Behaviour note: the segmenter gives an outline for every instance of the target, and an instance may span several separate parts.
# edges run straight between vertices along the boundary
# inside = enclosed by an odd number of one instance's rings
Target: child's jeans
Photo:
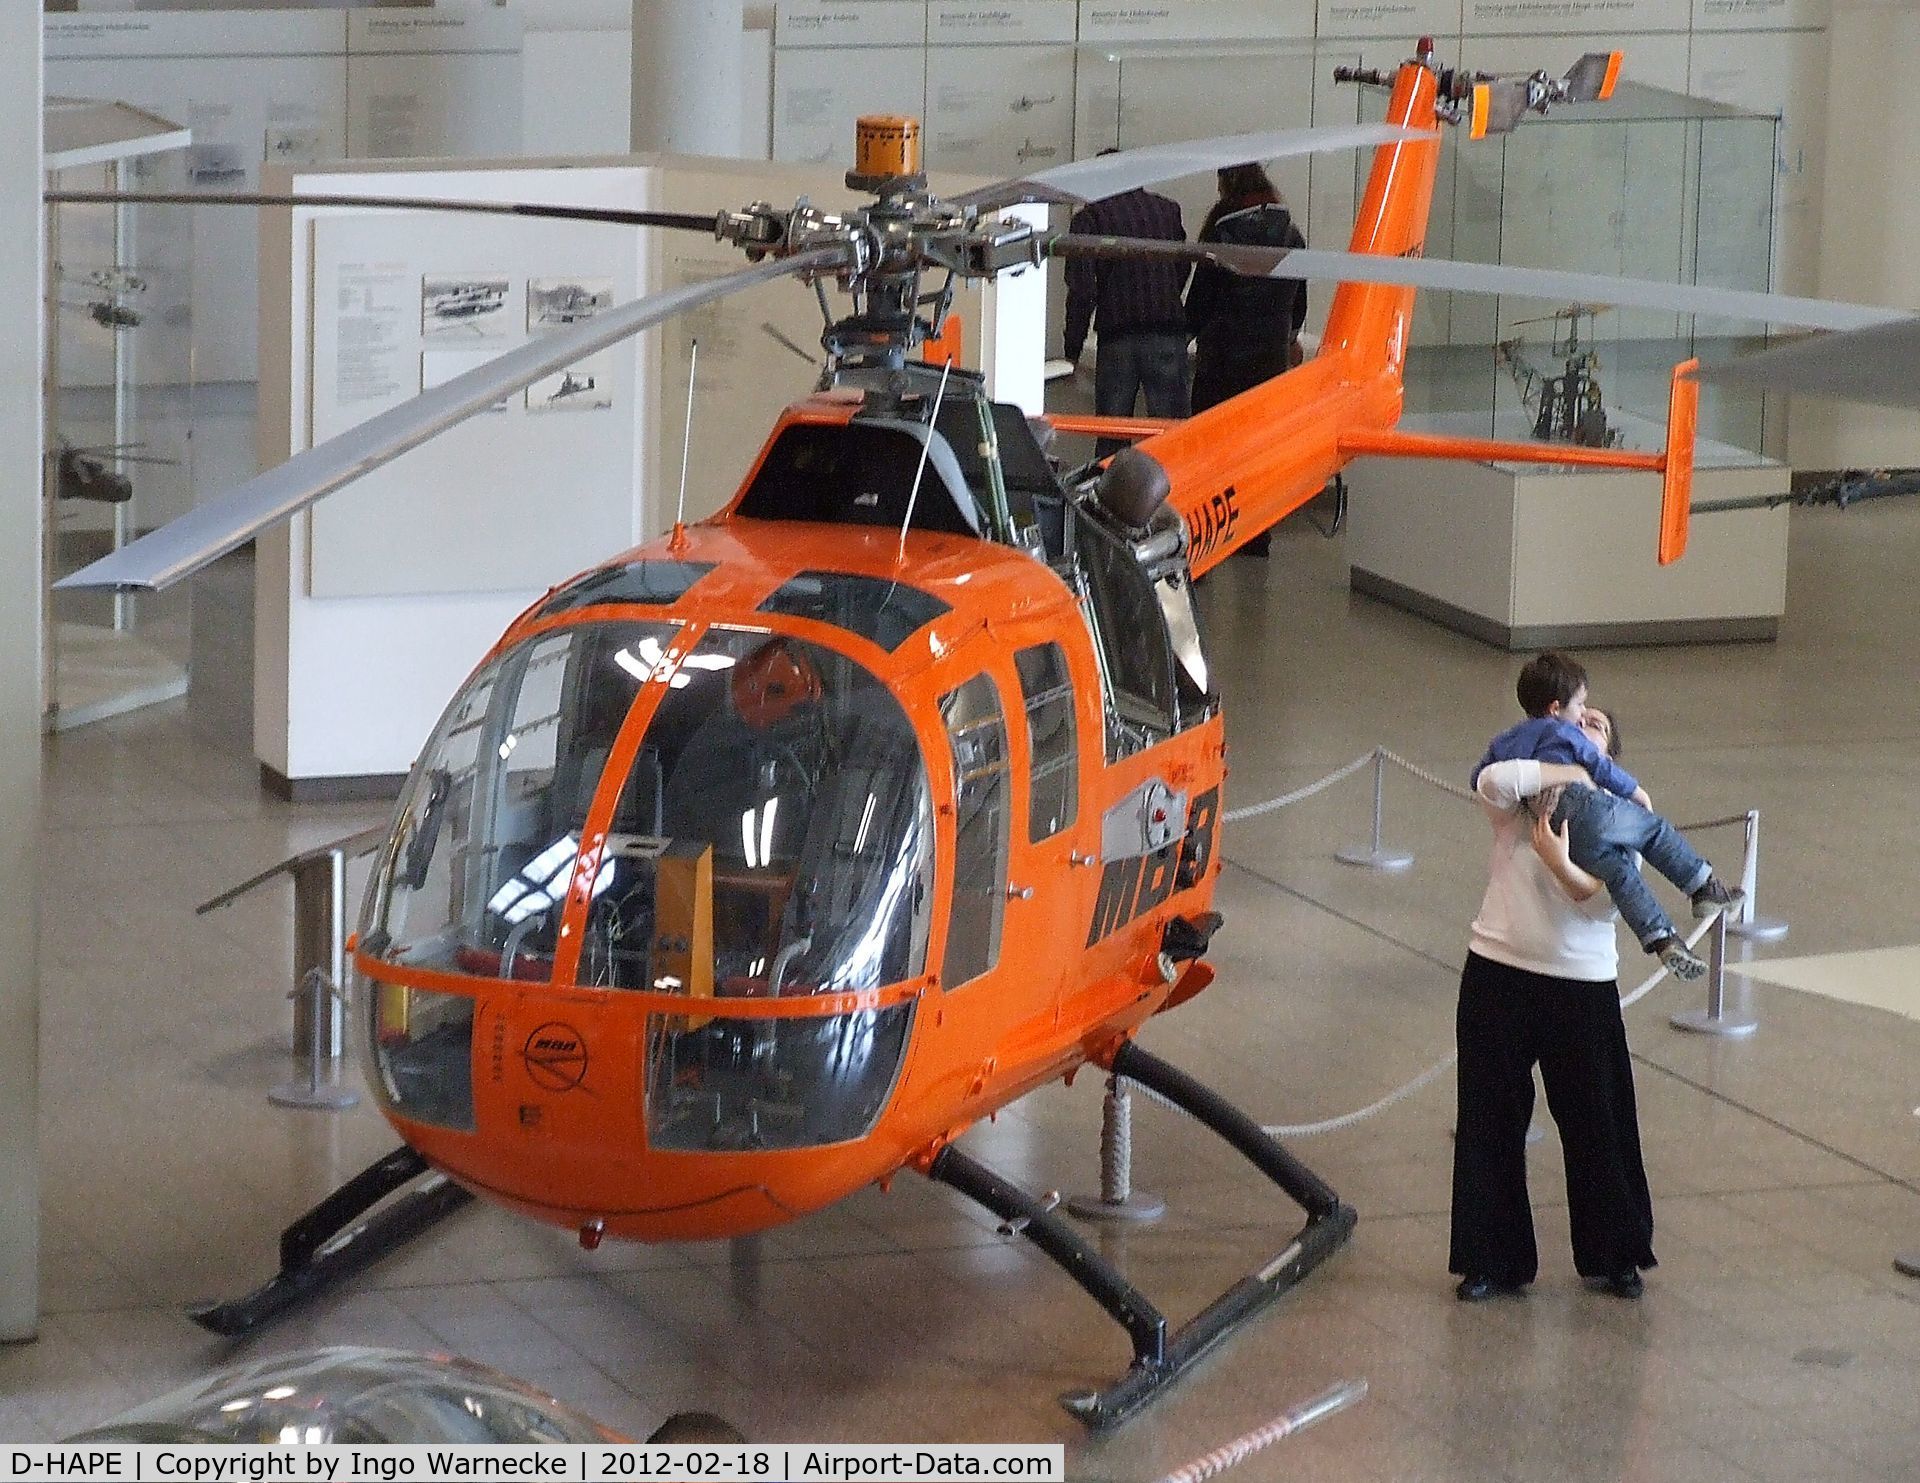
[[[1572,862],[1604,882],[1618,911],[1643,947],[1677,932],[1641,876],[1636,855],[1689,895],[1704,886],[1713,874],[1712,868],[1668,821],[1632,801],[1599,789],[1575,784],[1566,787],[1551,817],[1554,828],[1566,825]]]

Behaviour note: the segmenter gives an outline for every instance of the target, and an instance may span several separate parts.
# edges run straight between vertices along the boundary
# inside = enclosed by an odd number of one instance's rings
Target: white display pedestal
[[[1347,540],[1351,587],[1506,650],[1774,639],[1785,607],[1788,507],[1695,515],[1686,556],[1665,568],[1655,559],[1661,484],[1654,474],[1424,460],[1365,459],[1349,469],[1350,519]],[[1791,471],[1783,464],[1701,439],[1693,485],[1694,504],[1786,493]],[[1486,436],[1485,414],[1460,414],[1403,421],[1407,430]],[[1630,446],[1658,447],[1659,430],[1625,416]],[[1517,436],[1502,425],[1495,436]]]

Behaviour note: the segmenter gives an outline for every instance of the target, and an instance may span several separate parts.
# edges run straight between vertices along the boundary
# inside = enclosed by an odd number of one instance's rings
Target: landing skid
[[[1278,1256],[1219,1295],[1201,1312],[1171,1335],[1161,1312],[1049,1207],[950,1145],[935,1158],[927,1172],[995,1213],[1057,1263],[1125,1329],[1135,1349],[1128,1371],[1106,1389],[1062,1396],[1064,1407],[1095,1432],[1116,1426],[1144,1408],[1210,1350],[1312,1271],[1349,1237],[1358,1218],[1336,1193],[1244,1114],[1202,1084],[1130,1042],[1115,1055],[1109,1069],[1154,1091],[1222,1137],[1309,1213],[1306,1224]]]
[[[260,1288],[231,1301],[190,1308],[189,1316],[204,1328],[226,1337],[243,1337],[335,1283],[362,1270],[473,1199],[469,1192],[435,1173],[422,1186],[368,1217],[367,1212],[415,1179],[430,1172],[424,1158],[405,1146],[389,1153],[338,1188],[281,1233],[279,1272]]]

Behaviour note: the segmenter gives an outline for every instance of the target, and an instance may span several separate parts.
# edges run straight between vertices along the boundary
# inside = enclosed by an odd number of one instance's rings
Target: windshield
[[[622,796],[609,844],[610,876],[596,891],[583,949],[581,983],[694,994],[773,995],[874,988],[915,976],[925,969],[934,831],[926,773],[912,726],[887,689],[857,662],[816,644],[759,631],[715,629],[687,656],[649,727]]]
[[[577,979],[583,985],[684,993],[778,994],[874,988],[913,977],[925,969],[934,833],[926,772],[911,724],[884,685],[855,661],[823,646],[766,632],[714,628],[679,664],[619,784],[604,857],[594,878]],[[448,710],[410,780],[387,863],[373,881],[361,929],[366,950],[398,962],[490,978],[551,979],[567,893],[583,835],[618,733],[645,681],[658,671],[676,630],[671,624],[587,623],[550,631],[517,645],[480,671]]]
[[[486,980],[556,981],[569,894],[588,897],[574,984],[725,1001],[881,988],[926,970],[935,832],[925,765],[911,723],[885,686],[857,662],[824,646],[759,630],[713,629],[673,668],[665,658],[678,630],[670,624],[582,623],[528,638],[485,666],[453,702],[407,785],[395,831],[363,912],[362,951],[393,962]],[[744,1027],[714,1010],[653,1017],[649,1122],[662,1145],[702,1149],[837,1141],[863,1133],[891,1091],[912,1017],[908,1005]],[[473,1129],[474,997],[446,988],[382,983],[366,998],[376,1091],[394,1111],[444,1127]],[[599,828],[595,799],[613,810],[591,881],[575,880],[582,839]],[[636,704],[654,707],[642,736],[620,735]]]
[[[477,673],[448,709],[408,783],[387,867],[373,881],[361,930],[369,949],[400,962],[491,977],[548,978],[560,912],[588,811],[620,727],[644,681],[660,663],[676,629],[670,624],[581,624],[535,636],[507,651]]]

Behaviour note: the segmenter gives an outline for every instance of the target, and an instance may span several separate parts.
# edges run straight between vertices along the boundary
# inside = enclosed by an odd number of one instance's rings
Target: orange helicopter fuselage
[[[712,625],[747,626],[849,646],[900,702],[919,734],[935,805],[934,901],[952,901],[956,781],[939,699],[978,674],[991,677],[1007,719],[1009,803],[1005,912],[996,964],[964,985],[942,985],[932,973],[878,991],[725,1001],[726,1014],[741,1019],[831,1016],[911,1002],[912,1036],[886,1111],[867,1135],[846,1143],[766,1151],[661,1152],[648,1147],[644,1114],[648,1018],[688,1011],[679,995],[573,987],[564,945],[547,985],[416,969],[358,950],[355,965],[369,982],[474,996],[474,1129],[460,1132],[388,1112],[411,1145],[473,1190],[551,1222],[641,1241],[695,1239],[748,1233],[805,1214],[935,1152],[980,1117],[1099,1056],[1182,990],[1196,992],[1211,973],[1195,963],[1171,984],[1157,968],[1159,938],[1169,917],[1205,912],[1217,872],[1213,849],[1225,764],[1219,715],[1110,766],[1103,760],[1102,671],[1073,595],[1057,575],[1020,553],[960,537],[909,532],[904,561],[915,585],[949,603],[950,610],[890,654],[801,619],[770,620],[755,611],[765,595],[799,572],[823,569],[889,578],[899,567],[897,532],[725,519],[689,529],[674,556],[718,565],[671,609],[690,649]],[[1025,786],[1033,766],[1013,654],[1046,643],[1059,644],[1072,676],[1079,799],[1075,823],[1033,844]],[[1103,814],[1144,780],[1158,777],[1187,798],[1184,833],[1170,850],[1103,864]],[[523,620],[502,639],[502,649],[566,624],[661,616],[656,610],[597,607],[552,620]],[[619,790],[604,786],[587,818],[575,881],[590,878]],[[638,740],[656,695],[643,690],[621,736]],[[926,961],[940,963],[953,918],[936,913]],[[566,909],[578,920],[588,904],[577,889]],[[551,1068],[576,1055],[580,1079]],[[562,929],[563,944],[581,937],[577,920]],[[665,556],[665,541],[632,554]]]

